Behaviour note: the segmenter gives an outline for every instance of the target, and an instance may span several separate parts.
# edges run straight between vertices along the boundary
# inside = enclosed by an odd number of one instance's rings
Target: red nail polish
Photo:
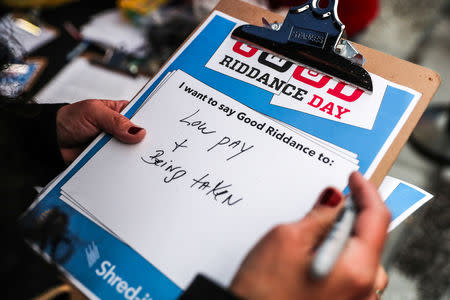
[[[340,203],[342,198],[340,194],[333,188],[327,188],[322,194],[320,199],[319,202],[322,205],[326,205],[331,207],[335,207],[336,206]]]
[[[138,127],[133,126],[129,128],[128,133],[134,135],[141,131],[144,128]]]

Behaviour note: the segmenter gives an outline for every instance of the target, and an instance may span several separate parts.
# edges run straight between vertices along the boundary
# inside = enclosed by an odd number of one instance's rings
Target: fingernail
[[[133,126],[129,128],[128,133],[134,135],[141,131],[144,128]]]
[[[341,195],[333,188],[327,188],[322,194],[320,200],[319,198],[319,203],[322,205],[326,205],[332,207],[334,207],[338,205],[341,201]]]

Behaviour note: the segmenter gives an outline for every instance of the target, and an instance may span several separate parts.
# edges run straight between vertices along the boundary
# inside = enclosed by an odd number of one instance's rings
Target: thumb
[[[331,228],[338,214],[343,206],[343,196],[341,192],[335,188],[329,187],[322,192],[317,202],[310,212],[301,220],[297,224],[298,228],[303,234],[303,238],[302,242],[313,250],[316,245],[321,241]]]
[[[112,135],[119,140],[125,143],[132,144],[140,142],[145,136],[146,132],[144,128],[138,126],[133,123],[126,117],[105,105],[101,105],[93,113],[93,121],[98,128]]]

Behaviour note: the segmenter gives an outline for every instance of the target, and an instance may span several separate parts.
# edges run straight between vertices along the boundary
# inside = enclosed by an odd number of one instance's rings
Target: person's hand
[[[58,110],[56,120],[57,138],[61,153],[63,158],[66,163],[71,163],[100,132],[104,131],[112,135],[122,142],[131,144],[137,143],[143,139],[146,133],[144,129],[135,125],[127,118],[119,113],[128,103],[128,101],[94,100],[85,100],[73,104],[64,106]]]
[[[335,189],[331,188],[325,190],[312,210],[305,218],[295,223],[279,225],[262,238],[245,259],[230,285],[230,290],[238,296],[248,300],[256,299],[260,300],[271,299],[281,300],[286,299],[336,300],[343,299],[379,299],[380,295],[387,285],[387,276],[380,264],[380,258],[383,248],[390,219],[390,213],[380,198],[375,187],[363,178],[360,173],[355,172],[350,177],[350,187],[355,201],[360,210],[354,228],[354,233],[347,243],[331,272],[326,278],[319,280],[312,279],[310,275],[310,268],[314,255],[314,250],[329,230],[343,204],[343,198],[341,193]]]

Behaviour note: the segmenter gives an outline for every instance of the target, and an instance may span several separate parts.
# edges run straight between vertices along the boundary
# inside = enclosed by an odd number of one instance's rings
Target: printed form
[[[243,258],[259,238],[277,223],[299,220],[311,208],[322,190],[331,185],[344,190],[350,172],[359,169],[357,165],[315,142],[304,137],[260,114],[206,85],[179,69],[162,85],[149,101],[133,118],[133,122],[147,129],[148,134],[142,143],[131,146],[112,140],[61,188],[64,192],[97,218],[120,238],[129,244],[183,289],[200,270],[225,284],[228,284]]]

